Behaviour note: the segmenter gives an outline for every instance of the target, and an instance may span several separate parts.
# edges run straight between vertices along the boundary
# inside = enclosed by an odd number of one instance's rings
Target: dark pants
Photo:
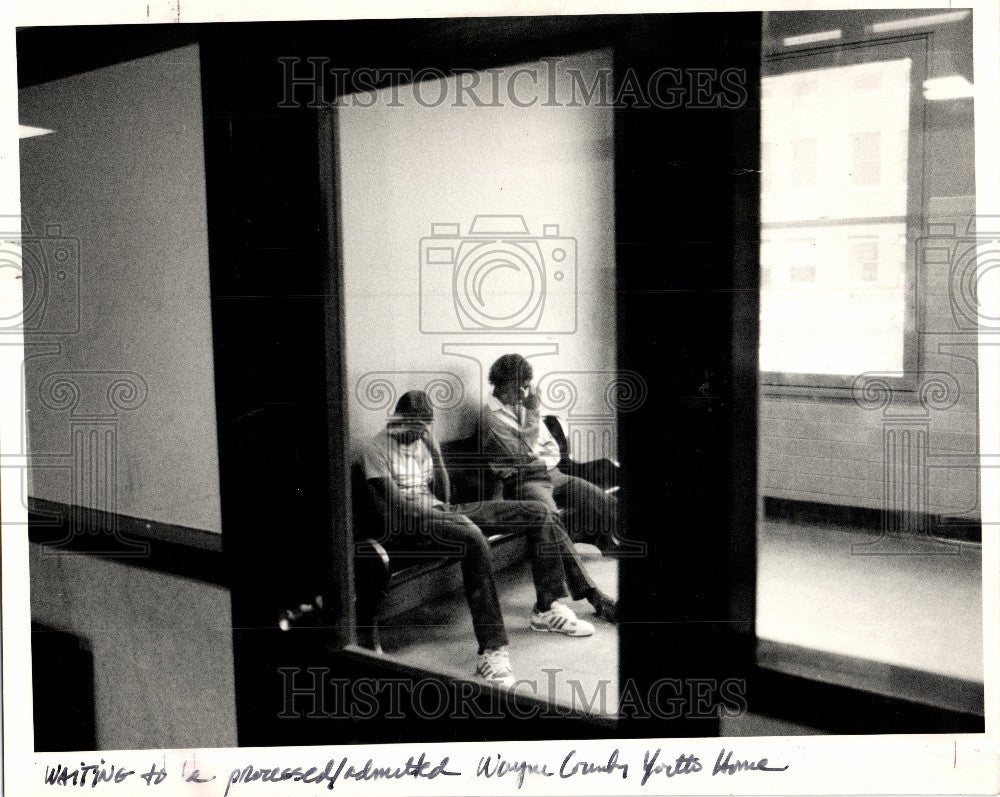
[[[453,550],[460,555],[465,590],[480,651],[508,644],[493,574],[487,535],[521,529],[527,533],[532,572],[538,606],[546,610],[552,601],[565,596],[567,586],[573,599],[587,598],[595,585],[588,577],[565,531],[550,510],[540,503],[531,501],[484,501],[479,503],[438,506],[416,521],[431,539],[447,551]]]
[[[617,522],[617,500],[599,487],[583,479],[568,475],[555,468],[548,471],[549,480],[510,480],[505,486],[505,493],[517,499],[539,501],[555,513],[561,513],[561,518],[573,541],[590,543],[604,549],[608,546],[615,534]]]

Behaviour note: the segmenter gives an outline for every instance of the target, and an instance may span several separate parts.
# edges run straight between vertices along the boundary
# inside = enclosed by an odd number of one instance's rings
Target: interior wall
[[[49,270],[47,305],[28,322],[26,375],[29,449],[34,457],[29,495],[204,530],[221,531],[210,318],[202,113],[198,45],[192,45],[19,90],[20,122],[55,132],[22,140],[21,157],[25,252],[41,253]]]
[[[230,598],[227,588],[88,555],[56,551],[46,546],[30,544],[31,612],[34,621],[76,637],[93,658],[93,721],[97,749],[188,749],[237,746]],[[47,722],[59,722],[57,717],[46,717]]]
[[[408,85],[390,103],[392,89],[351,99],[338,109],[340,194],[346,305],[347,371],[350,389],[350,431],[353,445],[381,429],[398,396],[410,388],[427,388],[437,406],[437,432],[445,440],[471,433],[478,408],[489,392],[485,373],[498,355],[515,350],[531,358],[546,410],[560,415],[577,445],[576,456],[614,456],[615,413],[604,395],[615,388],[614,185],[612,108],[579,101],[570,107],[573,69],[589,87],[604,69],[610,78],[611,52],[606,49],[563,58],[554,71],[558,106],[546,103],[549,63],[522,65],[538,75],[537,87],[514,67],[495,70],[500,100],[483,108],[465,97],[463,105],[456,103],[456,77],[420,83],[421,105]],[[435,223],[460,225],[456,238],[468,237],[473,217],[485,214],[521,214],[531,235],[541,241],[548,277],[543,314],[532,331],[466,330],[455,320],[450,266],[436,268],[427,259],[426,242]],[[576,285],[569,269],[558,284],[554,279],[553,243],[543,241],[543,225],[558,225],[558,236],[576,243]],[[513,77],[517,99],[539,98],[528,107],[518,107],[506,93]],[[482,73],[480,96],[490,102],[490,77]]]
[[[778,498],[877,509],[913,510],[953,517],[980,517],[978,470],[968,462],[978,453],[977,391],[977,354],[975,346],[957,345],[974,339],[967,324],[956,311],[954,300],[960,288],[952,278],[957,257],[936,263],[923,263],[920,246],[914,288],[920,308],[918,321],[920,385],[943,374],[955,403],[924,410],[915,394],[895,396],[887,409],[861,407],[848,396],[792,396],[764,388],[761,394],[759,452],[760,495]],[[922,224],[953,224],[959,235],[944,245],[959,253],[969,245],[965,230],[974,212],[973,100],[972,98],[925,102]],[[884,496],[886,458],[884,431],[908,415],[912,421],[909,428],[927,432],[927,490]],[[960,29],[933,33],[930,38],[931,77],[954,74],[965,61],[971,64],[971,19],[966,37]]]

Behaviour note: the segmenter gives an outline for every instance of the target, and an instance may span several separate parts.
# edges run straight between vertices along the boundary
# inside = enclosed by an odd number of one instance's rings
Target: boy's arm
[[[539,426],[540,459],[544,462],[547,469],[550,470],[557,467],[562,457],[559,445],[543,421]]]
[[[444,463],[439,443],[436,437],[432,434],[428,434],[424,439],[431,453],[433,464],[433,473],[432,492],[446,504],[450,503],[450,478]]]
[[[502,479],[507,479],[519,472],[524,472],[541,468],[547,470],[547,465],[533,453],[533,443],[527,441],[537,439],[538,429],[537,409],[533,418],[531,412],[527,412],[526,423],[522,426],[511,423],[487,407],[483,414],[483,426],[484,450],[487,454],[493,471]]]
[[[393,480],[388,477],[376,477],[366,479],[369,488],[377,500],[381,502],[388,510],[400,507],[408,502]]]
[[[510,437],[511,432],[490,408],[484,407],[481,414],[481,433],[483,449],[494,472],[502,479],[507,478],[514,475],[518,458],[519,444]]]

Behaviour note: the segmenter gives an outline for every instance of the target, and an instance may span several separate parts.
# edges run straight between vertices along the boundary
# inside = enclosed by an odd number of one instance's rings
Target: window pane
[[[598,695],[584,711],[613,714],[617,710],[618,631],[611,624],[598,625],[585,666],[567,669],[566,648],[553,634],[514,635],[527,626],[536,597],[524,534],[513,533],[535,522],[511,516],[511,507],[477,506],[492,490],[490,461],[482,452],[478,421],[492,390],[485,377],[500,354],[524,351],[530,356],[542,414],[558,416],[571,459],[579,463],[617,459],[617,415],[604,398],[615,384],[615,228],[593,221],[614,218],[613,108],[599,102],[571,102],[578,78],[587,86],[611,79],[612,51],[607,49],[565,56],[552,74],[560,106],[544,107],[541,102],[492,108],[466,101],[431,104],[425,98],[462,96],[457,76],[388,88],[337,108],[342,258],[344,273],[345,368],[350,385],[348,421],[352,449],[359,450],[374,439],[395,450],[383,433],[395,413],[396,400],[410,389],[424,390],[433,408],[433,430],[451,477],[449,501],[493,541],[498,598],[512,641],[515,677],[541,685],[536,696],[583,709],[573,689],[578,682],[587,696]],[[381,611],[383,648],[413,666],[445,671],[457,678],[474,678],[476,639],[458,563],[432,575],[411,569],[448,547],[391,516],[370,518],[356,508],[356,535],[378,537],[406,587],[391,590]],[[617,591],[617,560],[597,554],[609,501],[585,504],[567,496],[566,527],[587,559],[581,566],[601,589],[612,595]],[[515,74],[550,74],[538,62],[498,68],[494,77],[503,84]],[[418,446],[421,468],[416,488],[426,490],[430,452]],[[475,609],[488,626],[493,605]],[[393,463],[389,475],[401,481],[403,468]],[[583,618],[586,606],[566,601]],[[559,344],[537,348],[553,334]],[[357,505],[363,507],[368,493],[362,488]],[[485,72],[474,78],[491,83]]]
[[[791,163],[792,187],[796,189],[814,188],[816,184],[816,139],[802,139],[792,142],[792,159]]]
[[[780,373],[853,375],[867,371],[903,371],[906,304],[905,282],[909,110],[911,59],[903,58],[796,72],[766,77],[761,121],[764,152],[762,191],[762,225],[770,242],[768,258],[769,280],[763,287],[761,303],[761,370]]]
[[[877,132],[852,135],[852,151],[851,180],[853,185],[872,186],[879,184],[880,166],[880,134]]]
[[[925,69],[956,68],[959,53],[971,71],[972,21],[904,41],[864,40],[883,11],[838,12],[835,21],[848,41],[797,54],[777,45],[789,36],[832,29],[833,13],[819,21],[814,14],[768,14],[764,26],[774,47],[764,63],[763,141],[771,143],[772,172],[790,174],[798,142],[815,138],[816,188],[795,191],[775,180],[763,184],[762,262],[771,279],[762,285],[762,336],[758,444],[760,522],[757,543],[756,621],[758,664],[766,669],[968,713],[983,712],[982,566],[975,325],[961,322],[953,280],[962,256],[975,263],[975,176],[973,99],[939,101],[923,95]],[[806,108],[802,85],[815,79],[819,101]],[[931,230],[942,230],[950,243],[940,245]],[[944,400],[927,400],[932,386]]]
[[[851,240],[850,257],[850,263],[855,269],[858,279],[865,282],[876,282],[878,275],[878,243],[876,238],[856,238]]]

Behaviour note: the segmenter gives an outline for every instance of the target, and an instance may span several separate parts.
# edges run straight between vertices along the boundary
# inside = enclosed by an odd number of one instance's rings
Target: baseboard
[[[920,529],[926,535],[959,542],[982,543],[982,529],[980,520],[942,515],[897,511],[886,512],[880,509],[763,496],[763,519],[782,520],[801,524],[839,526],[880,534],[894,530]]]

